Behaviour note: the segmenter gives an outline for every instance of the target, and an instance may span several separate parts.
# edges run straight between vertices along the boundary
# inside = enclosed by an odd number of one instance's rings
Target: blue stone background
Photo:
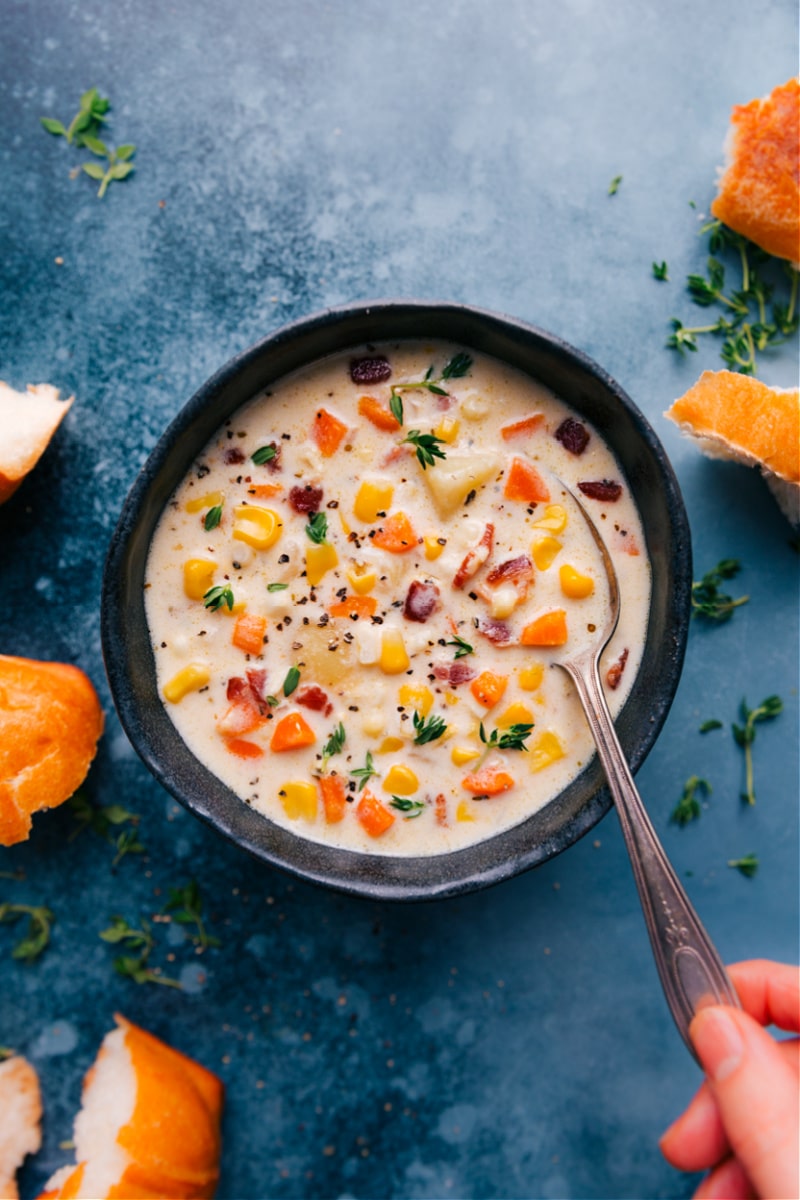
[[[80,664],[97,684],[108,726],[86,788],[96,803],[118,802],[140,814],[146,851],[111,868],[112,850],[90,831],[70,841],[75,825],[67,807],[36,819],[30,842],[1,853],[0,898],[48,904],[58,917],[49,949],[29,968],[11,960],[14,930],[0,927],[0,1042],[29,1055],[41,1073],[46,1105],[44,1147],[21,1175],[26,1200],[63,1161],[83,1075],[117,1009],[217,1070],[228,1085],[220,1197],[688,1197],[698,1182],[662,1161],[655,1141],[700,1080],[673,1026],[660,991],[615,815],[556,861],[494,889],[445,902],[399,907],[343,898],[268,871],[194,821],[155,783],[131,750],[111,708],[99,646],[99,593],[105,550],[128,487],[167,422],[217,366],[284,322],[331,305],[381,296],[451,299],[507,312],[545,327],[589,353],[620,381],[661,435],[681,481],[692,525],[697,577],[724,556],[744,563],[735,587],[751,599],[724,628],[692,627],[682,684],[664,731],[637,779],[659,833],[724,958],[796,959],[798,942],[797,559],[784,522],[755,472],[704,460],[660,414],[704,369],[721,366],[713,340],[686,360],[663,348],[669,317],[702,317],[684,291],[685,274],[702,268],[707,251],[697,232],[712,197],[731,106],[767,92],[796,70],[797,12],[790,0],[675,0],[662,6],[630,0],[363,0],[359,4],[313,0],[4,0],[0,44],[0,376],[16,387],[48,380],[77,401],[35,473],[0,512],[0,650]],[[197,878],[220,947],[198,957],[177,926],[158,925],[154,962],[184,982],[183,992],[131,983],[112,972],[113,949],[97,938],[112,913],[150,918],[174,885]],[[99,201],[88,178],[69,175],[83,156],[42,132],[39,116],[72,117],[80,93],[94,84],[113,101],[108,140],[137,144],[136,173]],[[744,761],[729,732],[743,695],[751,705],[778,691],[787,711],[757,732],[755,809],[740,805]],[[681,831],[668,818],[688,775],[704,775],[714,786],[700,821]],[[777,386],[797,384],[797,342],[761,359],[760,377]],[[751,881],[725,864],[754,851],[762,865]],[[651,261],[668,260],[670,283],[653,281]],[[727,728],[702,737],[697,725],[712,716]]]

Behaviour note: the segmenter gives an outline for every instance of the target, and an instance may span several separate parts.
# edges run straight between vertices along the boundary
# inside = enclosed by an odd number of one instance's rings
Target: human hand
[[[800,1028],[800,969],[762,959],[731,965],[729,971],[745,1011],[716,1005],[703,1009],[693,1020],[688,1032],[707,1077],[683,1114],[669,1128],[660,1141],[662,1153],[674,1167],[688,1172],[712,1168],[695,1193],[695,1200],[746,1200],[754,1196],[777,1200],[796,1200],[800,1195],[800,1164],[798,1145],[800,1121],[800,1038],[777,1042],[761,1027],[771,1024],[796,1033]]]

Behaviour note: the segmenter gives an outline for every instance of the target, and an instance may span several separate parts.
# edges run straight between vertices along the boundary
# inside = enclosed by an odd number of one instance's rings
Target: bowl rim
[[[456,895],[492,885],[547,861],[587,834],[613,805],[596,757],[558,796],[519,824],[460,850],[424,857],[373,855],[326,846],[280,827],[241,800],[194,757],[175,730],[155,687],[155,662],[149,636],[143,652],[144,601],[141,518],[150,508],[151,518],[146,546],[166,502],[201,450],[229,415],[291,370],[333,354],[377,342],[431,339],[457,342],[522,370],[559,394],[539,373],[497,352],[497,339],[508,343],[508,352],[548,361],[550,370],[577,371],[585,386],[607,394],[615,416],[637,440],[643,468],[656,471],[668,527],[657,561],[664,561],[666,595],[658,597],[668,620],[666,635],[654,649],[646,719],[631,716],[644,664],[615,723],[633,772],[643,763],[664,724],[678,685],[688,638],[692,573],[690,528],[678,483],[664,448],[646,418],[619,384],[591,358],[556,335],[512,316],[445,300],[386,299],[349,304],[322,310],[282,326],[224,363],[178,411],[145,460],[126,497],[106,555],[101,594],[101,635],[104,661],[113,701],[123,728],[140,758],[163,787],[194,815],[261,860],[296,877],[349,894],[384,900],[422,900]],[[329,348],[309,356],[300,354],[301,347],[320,338]],[[646,650],[649,646],[656,588],[653,573]],[[209,430],[187,453],[187,437]],[[649,562],[656,562],[646,527]],[[453,334],[452,325],[474,336]],[[374,328],[372,336],[351,335]],[[295,367],[281,365],[298,357]],[[164,761],[165,744],[172,757]]]

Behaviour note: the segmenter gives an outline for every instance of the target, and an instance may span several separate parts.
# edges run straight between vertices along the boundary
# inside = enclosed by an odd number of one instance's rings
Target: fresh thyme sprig
[[[346,740],[346,732],[343,723],[339,722],[328,738],[323,748],[322,759],[320,769],[321,774],[325,773],[329,759],[343,750]]]
[[[67,128],[55,118],[43,117],[39,119],[46,131],[55,136],[63,136],[68,143],[80,147],[84,145],[84,139],[95,135],[101,131],[101,125],[107,121],[106,115],[110,107],[110,101],[100,96],[97,88],[91,88],[81,95],[79,109]]]
[[[469,372],[473,364],[472,356],[464,352],[458,352],[446,363],[439,377],[434,377],[434,366],[430,366],[422,380],[398,382],[390,386],[390,409],[401,426],[403,422],[403,407],[401,393],[407,390],[427,390],[433,394],[443,396],[448,394],[441,384],[450,380],[465,377]]]
[[[428,718],[416,710],[413,716],[413,724],[415,732],[414,745],[425,745],[440,738],[447,732],[447,722],[440,716],[434,715]]]
[[[126,919],[119,915],[111,915],[111,925],[99,934],[101,939],[111,944],[125,946],[132,951],[138,951],[138,954],[120,955],[114,958],[113,967],[118,974],[131,979],[138,984],[152,983],[182,989],[180,981],[162,974],[161,969],[148,966],[149,959],[155,944],[150,924],[142,918],[140,930],[130,926]]]
[[[652,263],[652,273],[654,278],[659,281],[669,281],[668,268],[666,261],[662,261],[660,264],[654,261]]]
[[[687,289],[694,303],[702,307],[723,306],[727,312],[712,323],[692,327],[686,326],[677,318],[672,318],[667,346],[682,351],[698,351],[697,337],[708,333],[723,336],[721,356],[729,369],[746,374],[754,374],[757,353],[782,345],[799,328],[800,314],[797,310],[798,272],[786,262],[780,265],[790,281],[786,299],[773,299],[775,286],[765,280],[758,268],[773,259],[758,247],[714,219],[700,229],[701,235],[708,233],[710,255],[707,260],[705,275],[693,273],[687,277]],[[725,294],[726,266],[715,256],[725,251],[736,254],[741,278],[740,287]]]
[[[446,642],[446,645],[456,647],[456,651],[454,657],[457,660],[474,652],[474,647],[460,637],[456,635],[453,640]]]
[[[728,559],[721,561],[698,581],[693,582],[691,596],[692,616],[722,623],[730,619],[734,609],[748,602],[750,596],[745,596],[735,599],[719,590],[722,583],[735,577],[742,567],[738,560]]]
[[[328,531],[327,520],[327,516],[325,512],[318,512],[310,515],[309,523],[305,527],[305,531],[310,540],[315,544],[320,545],[324,544],[327,540]]]
[[[89,829],[115,847],[116,853],[112,861],[112,868],[116,867],[124,856],[129,853],[144,853],[146,848],[139,839],[138,834],[139,815],[115,804],[103,806],[93,804],[81,789],[70,798],[68,804],[76,825],[68,840],[72,841],[85,830]],[[114,834],[112,828],[126,824],[131,827]]]
[[[700,795],[710,796],[712,790],[711,785],[706,779],[693,775],[684,784],[682,795],[672,812],[670,816],[670,820],[681,827],[699,818],[701,813]]]
[[[476,770],[480,767],[492,750],[527,750],[526,741],[534,727],[534,723],[513,723],[503,734],[496,728],[488,736],[482,721],[479,728],[480,741],[484,744],[485,748],[480,758],[475,765]]]
[[[404,797],[400,797],[392,795],[389,805],[404,814],[404,819],[408,820],[417,818],[421,815],[425,807],[425,803],[421,801],[417,801]]]
[[[417,458],[423,470],[434,465],[436,459],[444,460],[446,456],[440,447],[444,444],[444,439],[440,438],[433,434],[423,433],[418,430],[410,430],[400,445],[409,444],[415,446]]]
[[[358,792],[364,789],[370,778],[377,776],[378,772],[375,770],[373,757],[371,751],[366,751],[365,767],[351,770],[349,774],[359,780]]]
[[[196,881],[192,880],[187,884],[177,888],[170,888],[170,897],[163,911],[171,916],[173,921],[182,925],[195,925],[196,933],[191,935],[194,945],[201,951],[222,945],[218,938],[207,933],[202,917],[203,906],[201,894]]]
[[[734,739],[738,745],[744,749],[746,770],[746,790],[741,797],[744,802],[750,805],[755,805],[752,746],[756,736],[756,724],[776,718],[783,711],[783,702],[776,694],[768,697],[751,711],[743,698],[740,708],[740,715],[744,725],[732,724],[732,730]]]
[[[612,196],[617,194],[620,185],[623,180],[623,175],[616,175],[611,181],[608,188],[608,195]]]
[[[88,162],[82,164],[83,171],[91,178],[100,183],[97,194],[100,199],[104,196],[111,182],[124,180],[135,170],[135,166],[130,160],[137,150],[134,144],[124,144],[115,149],[109,147],[101,140],[93,136],[84,136],[83,145],[98,157],[105,158],[107,165],[103,166],[98,163]]]
[[[218,611],[225,603],[230,611],[233,609],[235,603],[232,589],[229,584],[214,585],[204,594],[203,599],[205,607],[211,611]]]
[[[82,171],[99,183],[98,196],[102,199],[112,181],[122,181],[136,169],[131,160],[136,151],[136,146],[130,143],[111,148],[98,136],[102,126],[106,121],[110,103],[108,99],[100,96],[96,88],[91,88],[81,96],[79,110],[67,128],[55,118],[41,117],[40,121],[45,130],[52,135],[65,138],[68,144],[87,149],[96,156],[106,160],[105,166],[90,161],[81,164]]]
[[[51,930],[56,917],[48,907],[5,902],[0,905],[0,923],[13,923],[27,916],[28,922],[24,936],[15,945],[12,950],[12,958],[31,964],[38,958],[49,943]]]
[[[728,867],[737,869],[743,875],[748,878],[752,878],[757,872],[759,865],[758,857],[753,852],[738,859],[732,859],[727,862]]]
[[[204,527],[205,531],[209,532],[218,527],[222,516],[223,504],[221,503],[210,508],[205,517],[204,522]]]

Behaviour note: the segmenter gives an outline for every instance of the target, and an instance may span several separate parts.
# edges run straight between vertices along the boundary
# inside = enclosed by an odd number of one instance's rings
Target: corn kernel
[[[187,513],[196,513],[205,509],[209,509],[223,503],[224,495],[221,491],[215,491],[193,499],[187,502],[184,507]]]
[[[534,691],[540,687],[543,680],[544,670],[544,665],[539,662],[528,667],[521,669],[518,674],[518,681],[521,689],[527,691]]]
[[[359,595],[364,595],[369,593],[374,587],[377,581],[377,575],[376,571],[369,569],[362,564],[355,563],[346,573],[348,581],[353,591]]]
[[[406,650],[401,630],[387,629],[382,632],[381,650],[378,662],[382,671],[387,674],[399,674],[407,670],[410,664],[410,660]]]
[[[319,584],[326,573],[338,564],[338,555],[335,548],[331,543],[326,543],[309,545],[306,551],[306,575],[308,583],[313,587]]]
[[[302,781],[286,782],[280,789],[278,794],[288,819],[295,820],[302,818],[309,822],[313,822],[317,815],[317,788],[313,783]]]
[[[377,753],[382,754],[394,752],[403,748],[405,744],[402,738],[394,736],[385,737],[378,749]]]
[[[437,535],[425,535],[423,540],[425,556],[428,561],[432,561],[438,558],[445,548],[444,539],[440,541]]]
[[[163,688],[163,693],[166,699],[171,703],[177,704],[188,694],[203,687],[210,681],[210,671],[204,664],[190,663],[179,671]]]
[[[455,692],[447,690],[444,694],[444,701],[449,706],[453,706],[459,703],[459,696]]]
[[[398,692],[398,700],[401,705],[412,707],[420,712],[423,716],[427,716],[433,704],[434,698],[433,694],[426,685],[402,685]]]
[[[214,574],[217,568],[217,564],[211,560],[199,559],[190,559],[185,562],[183,569],[185,594],[192,600],[202,600],[204,595],[212,586]]]
[[[551,731],[545,731],[536,738],[530,749],[530,768],[532,772],[540,771],[565,756],[565,750],[563,744],[556,734]]]
[[[253,505],[239,505],[234,508],[234,519],[233,538],[242,541],[258,550],[268,549],[277,542],[283,527],[280,517],[272,510]]]
[[[457,419],[449,416],[444,416],[434,431],[434,435],[442,441],[451,444],[456,440],[459,430],[459,423]]]
[[[496,725],[501,728],[508,728],[515,724],[529,724],[533,722],[533,714],[527,706],[519,702],[514,702],[500,715],[496,719]]]
[[[456,811],[456,820],[460,822],[473,822],[477,819],[474,814],[472,804],[467,800],[461,800],[458,805]]]
[[[538,570],[543,571],[548,569],[562,548],[562,543],[553,537],[547,536],[536,541],[532,547],[532,556],[535,564]]]
[[[395,764],[391,767],[382,783],[383,789],[393,794],[401,796],[409,796],[419,789],[419,781],[415,773],[408,766]]]
[[[351,528],[344,515],[343,509],[339,506],[338,513],[343,534],[348,537],[351,532]]]
[[[567,596],[574,599],[582,599],[591,595],[594,590],[594,581],[590,576],[582,574],[569,564],[563,564],[559,570],[559,577],[562,592]]]
[[[451,752],[451,760],[455,766],[462,766],[480,757],[480,751],[476,749],[462,746],[454,746]]]
[[[394,488],[391,484],[364,481],[361,485],[356,496],[354,504],[354,514],[358,520],[367,523],[374,523],[377,519],[379,512],[387,512],[391,506]]]
[[[533,523],[535,528],[544,529],[556,533],[561,532],[565,529],[567,522],[567,511],[562,505],[546,505],[543,517]]]

